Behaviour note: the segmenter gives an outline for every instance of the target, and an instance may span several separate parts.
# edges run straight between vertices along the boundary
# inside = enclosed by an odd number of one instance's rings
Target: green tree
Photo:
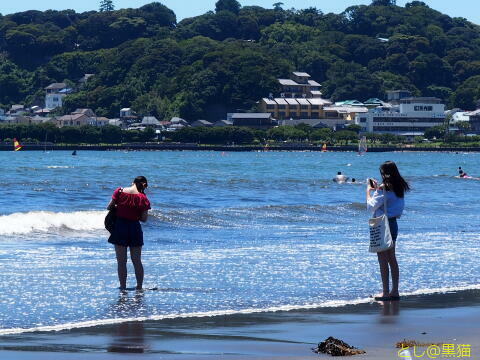
[[[275,11],[279,11],[283,10],[282,6],[285,4],[282,2],[277,2],[273,4],[273,7]]]
[[[426,129],[424,133],[425,138],[426,138],[430,140],[435,138],[436,139],[442,139],[445,135],[445,127],[442,125],[438,125],[440,126],[436,126]]]
[[[101,0],[100,2],[99,11],[102,12],[106,12],[113,11],[114,9],[114,7],[113,0]]]
[[[371,6],[392,6],[396,5],[396,0],[372,0]]]
[[[332,129],[328,128],[320,128],[322,129],[317,129],[313,131],[310,135],[310,140],[315,141],[330,142],[332,138],[333,133]]]
[[[241,6],[241,5],[238,1],[234,0],[218,0],[215,5],[215,10],[217,13],[221,11],[229,11],[235,14],[238,14],[240,10]]]

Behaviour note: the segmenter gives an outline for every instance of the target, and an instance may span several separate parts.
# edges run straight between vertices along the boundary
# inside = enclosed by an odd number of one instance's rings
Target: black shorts
[[[114,230],[109,237],[108,242],[117,245],[128,247],[136,247],[143,246],[143,233],[141,225],[139,221],[134,221],[118,217],[117,217]]]

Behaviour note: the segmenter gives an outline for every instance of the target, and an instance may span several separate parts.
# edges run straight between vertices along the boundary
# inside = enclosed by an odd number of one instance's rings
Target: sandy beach
[[[403,298],[400,302],[380,303],[375,302],[341,307],[299,311],[249,314],[196,318],[174,319],[159,321],[133,322],[52,332],[27,333],[0,337],[0,348],[3,359],[114,359],[120,354],[122,359],[259,359],[314,359],[331,357],[314,353],[310,350],[319,342],[331,335],[368,352],[353,358],[374,359],[400,359],[395,343],[404,339],[427,343],[439,343],[461,345],[470,345],[470,359],[478,359],[480,355],[480,342],[478,335],[480,328],[480,290],[471,290],[452,293],[410,296]],[[419,348],[415,357],[427,348]]]

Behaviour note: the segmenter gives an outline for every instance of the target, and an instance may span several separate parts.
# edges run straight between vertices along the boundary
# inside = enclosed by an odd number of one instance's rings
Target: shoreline
[[[306,146],[296,145],[268,146],[267,150],[264,146],[234,145],[205,145],[191,144],[147,143],[136,143],[132,144],[114,144],[106,145],[86,144],[74,145],[76,144],[55,145],[31,144],[24,144],[21,151],[71,151],[75,150],[80,151],[219,151],[226,152],[291,151],[300,151],[323,152],[322,147],[318,146],[304,145]],[[387,146],[370,147],[367,152],[466,152],[480,152],[480,147],[407,147]],[[354,145],[347,145],[345,146],[329,146],[326,152],[358,152],[358,147]],[[13,145],[0,144],[0,151],[13,151]]]
[[[406,339],[426,343],[463,344],[470,345],[472,358],[477,358],[480,353],[480,340],[477,335],[480,327],[480,290],[464,290],[439,294],[404,296],[400,302],[373,302],[337,307],[205,317],[136,321],[59,331],[27,333],[0,336],[0,351],[9,359],[112,359],[120,354],[129,360],[140,357],[150,359],[263,359],[325,359],[331,356],[314,354],[311,349],[331,335],[368,352],[355,358],[372,360],[399,359],[395,343]],[[419,348],[420,352],[427,348]]]

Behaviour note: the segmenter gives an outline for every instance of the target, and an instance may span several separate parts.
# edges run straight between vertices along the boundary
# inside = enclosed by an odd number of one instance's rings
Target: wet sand
[[[50,360],[91,359],[221,359],[313,359],[330,358],[330,356],[314,354],[311,350],[319,342],[331,336],[341,339],[349,344],[367,351],[366,355],[358,355],[353,359],[400,359],[395,343],[404,339],[413,340],[424,343],[440,343],[471,346],[471,359],[480,359],[480,290],[471,290],[452,293],[403,297],[400,302],[373,303],[300,311],[250,314],[123,323],[51,332],[26,333],[0,336],[0,354],[3,359],[13,360],[28,359]]]

